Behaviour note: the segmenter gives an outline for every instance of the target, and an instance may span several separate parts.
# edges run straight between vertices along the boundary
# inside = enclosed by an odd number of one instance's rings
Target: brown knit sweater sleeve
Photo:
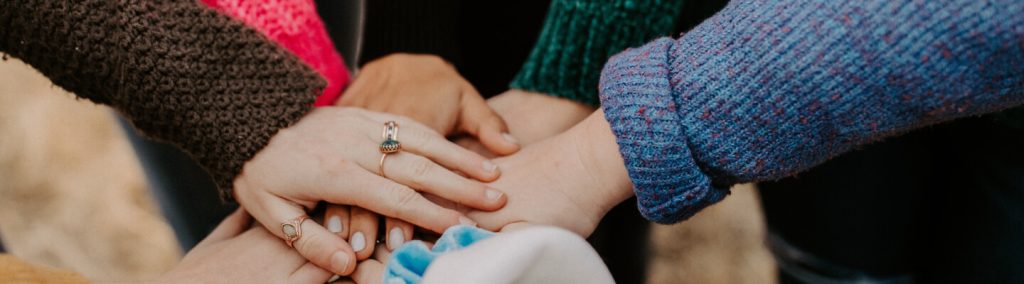
[[[148,1],[139,0],[0,0],[0,50],[33,66],[59,86],[83,98],[112,106],[130,120],[141,132],[159,140],[168,141],[182,148],[208,170],[222,190],[222,196],[229,199],[233,179],[241,171],[243,164],[258,152],[277,131],[295,122],[308,112],[325,83],[318,75],[289,53],[266,39],[256,31],[202,6],[195,0]]]

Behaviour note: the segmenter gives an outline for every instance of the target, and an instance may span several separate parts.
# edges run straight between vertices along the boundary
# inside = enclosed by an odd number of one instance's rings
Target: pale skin
[[[392,250],[412,238],[414,225],[436,232],[455,224],[475,222],[461,212],[436,205],[415,192],[438,196],[464,209],[475,209],[470,214],[498,210],[505,204],[506,194],[484,183],[500,177],[500,167],[481,156],[447,142],[442,135],[467,134],[477,138],[489,153],[506,154],[518,150],[520,142],[508,135],[502,116],[515,122],[515,133],[531,143],[563,131],[594,110],[574,102],[541,94],[511,90],[487,102],[483,101],[471,86],[446,62],[406,55],[391,61],[398,62],[415,62],[433,76],[399,76],[390,73],[406,69],[383,65],[376,69],[391,71],[373,73],[364,71],[339,104],[399,112],[431,123],[421,124],[409,118],[349,108],[320,108],[273,138],[270,144],[254,158],[236,180],[235,196],[272,234],[285,238],[279,224],[300,215],[322,201],[331,202],[323,217],[323,225],[308,221],[302,224],[303,235],[295,244],[295,249],[313,263],[336,274],[349,275],[356,269],[356,260],[365,260],[374,255],[378,212],[386,217],[385,249]],[[379,134],[386,120],[399,121],[404,151],[386,159],[386,178],[377,175],[380,153],[372,150],[382,139]],[[395,86],[431,85],[416,78],[434,81],[434,88],[410,89]],[[388,79],[383,83],[360,79],[378,73]],[[360,93],[373,93],[372,98],[360,98]],[[342,137],[335,133],[360,133]],[[379,100],[388,100],[385,104],[375,103]],[[385,188],[370,191],[366,188]]]
[[[496,210],[504,205],[506,195],[476,180],[491,181],[501,174],[489,160],[450,142],[429,128],[408,118],[354,108],[322,107],[313,111],[296,124],[281,131],[271,139],[270,143],[246,164],[234,183],[234,198],[270,232],[282,239],[286,239],[280,224],[303,215],[320,201],[361,207],[386,216],[400,219],[435,232],[440,232],[452,225],[474,223],[459,212],[438,206],[424,198],[419,192],[430,193],[480,210]],[[301,223],[302,235],[294,244],[295,250],[315,264],[336,274],[348,276],[356,267],[355,251],[345,239],[313,221]],[[387,179],[378,175],[380,135],[385,121],[397,121],[401,126],[402,152],[390,155],[387,160]],[[366,238],[365,243],[372,244],[373,239]],[[468,176],[458,175],[449,168]]]
[[[148,282],[153,284],[176,283],[323,283],[334,274],[309,262],[295,251],[284,245],[280,240],[261,227],[252,227],[251,217],[245,211],[239,210],[229,216],[208,236],[187,254],[177,266],[159,278]]]

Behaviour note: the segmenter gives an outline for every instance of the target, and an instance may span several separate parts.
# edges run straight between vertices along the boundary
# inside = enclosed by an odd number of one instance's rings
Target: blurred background
[[[169,270],[182,255],[173,232],[150,195],[137,158],[110,108],[83,101],[52,85],[45,77],[16,59],[0,60],[0,237],[8,252],[34,263],[77,271],[94,280],[120,281],[149,279]],[[670,226],[654,225],[650,241],[649,283],[771,283],[776,278],[774,263],[764,244],[765,227],[755,189],[748,185],[734,187],[731,197],[685,222]]]

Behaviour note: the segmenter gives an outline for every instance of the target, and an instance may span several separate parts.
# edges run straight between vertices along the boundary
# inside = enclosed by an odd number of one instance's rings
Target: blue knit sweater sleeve
[[[943,1],[875,0],[840,1],[830,0],[734,0],[721,12],[678,39],[663,38],[612,57],[603,70],[600,88],[602,105],[623,155],[643,216],[660,223],[677,222],[722,199],[735,183],[778,179],[805,170],[860,145],[931,124],[1000,110],[1024,103],[1024,0],[951,0]]]

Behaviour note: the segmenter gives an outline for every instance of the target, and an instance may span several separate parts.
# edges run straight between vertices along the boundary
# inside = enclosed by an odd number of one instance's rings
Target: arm
[[[529,57],[509,87],[567,99],[591,106],[598,106],[597,88],[601,65],[612,55],[632,46],[637,46],[660,36],[671,34],[682,4],[681,0],[599,0],[553,0],[549,9],[543,29]]]
[[[790,1],[734,1],[718,14],[678,40],[662,39],[613,57],[602,73],[601,98],[606,118],[615,134],[644,216],[660,223],[678,222],[724,197],[732,184],[777,179],[808,169],[857,146],[931,124],[1008,108],[1024,103],[1024,78],[1019,68],[1024,65],[1024,17],[1024,3],[1015,1],[834,1],[798,0]]]
[[[601,65],[612,55],[628,47],[637,46],[654,38],[671,34],[682,4],[681,0],[603,1],[556,0],[551,4],[541,33],[527,60],[510,85],[511,90],[489,100],[489,104],[508,122],[510,133],[525,146],[565,131],[591,114],[599,103],[597,88]]]
[[[185,150],[210,172],[225,198],[229,198],[233,180],[245,162],[255,155],[277,131],[294,123],[308,111],[324,85],[319,76],[286,51],[267,41],[257,32],[190,1],[134,2],[100,1],[47,1],[17,0],[0,2],[0,50],[33,66],[61,87],[91,101],[110,105],[126,116],[136,127],[149,136],[172,143]]]

